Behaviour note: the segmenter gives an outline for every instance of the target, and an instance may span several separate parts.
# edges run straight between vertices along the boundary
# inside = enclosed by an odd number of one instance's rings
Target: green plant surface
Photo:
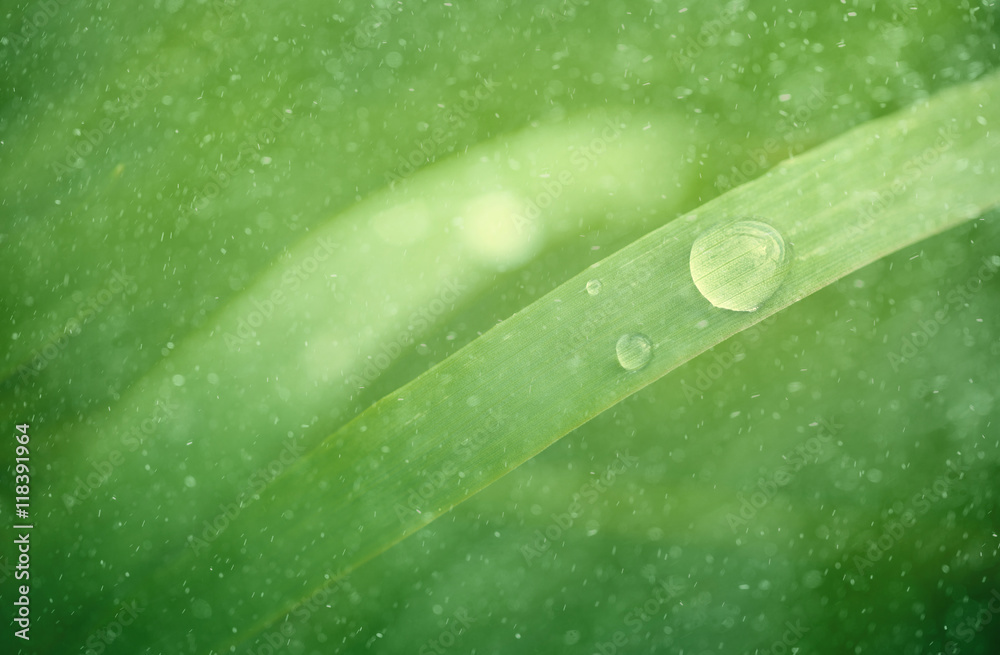
[[[1000,90],[1000,77],[946,91],[920,106],[870,122],[677,219],[584,271],[361,414],[295,463],[212,540],[198,539],[174,560],[162,564],[153,579],[134,592],[149,609],[123,642],[152,640],[187,595],[217,607],[239,607],[241,616],[253,619],[235,632],[224,622],[202,630],[195,643],[220,652],[271,627],[304,600],[549,446],[552,442],[708,348],[883,255],[978,215],[1000,201],[1000,189],[981,182],[980,176],[995,176],[997,141],[986,126],[1000,117],[994,97]],[[706,228],[744,215],[764,218],[786,240],[789,259],[787,277],[757,312],[736,312],[714,308],[692,284],[691,244]],[[153,385],[136,406],[149,405],[158,393],[183,406],[193,405],[185,394],[207,393],[218,381],[205,380],[203,392],[193,385],[199,367],[222,333],[235,333],[234,324],[254,308],[248,300],[222,315],[203,346],[195,341],[193,354],[179,352],[167,374],[183,376],[175,394]],[[618,338],[629,333],[644,333],[652,342],[652,357],[642,370],[625,371],[613,354]],[[130,512],[126,504],[78,533],[92,543]],[[153,461],[176,459],[189,444],[165,442],[146,446]],[[284,271],[276,271],[247,293],[248,298],[268,297],[283,284]],[[307,315],[287,315],[267,324],[275,343]],[[125,485],[141,485],[143,469],[122,467],[118,480]],[[281,554],[293,552],[303,576],[282,574],[289,569]],[[299,295],[308,313],[318,292],[307,290]],[[248,593],[261,578],[269,580],[267,595]],[[407,291],[426,303],[433,286]],[[228,365],[231,386],[248,375]],[[585,290],[590,279],[602,282],[596,296]],[[925,174],[939,186],[917,185]],[[214,570],[229,570],[222,586]],[[507,211],[502,220],[514,222],[517,212]],[[253,345],[265,348],[267,331]],[[164,524],[164,540],[177,528]],[[116,434],[103,424],[95,432]],[[247,541],[258,544],[250,557]]]
[[[155,553],[148,561],[130,555],[130,541],[107,537],[123,519],[147,505],[145,496],[121,497],[116,489],[143,487],[153,474],[168,487],[199,489],[200,493],[177,497],[156,521],[139,526],[145,542],[169,544],[174,558],[192,554],[208,562],[200,543],[206,543],[204,522],[213,520],[226,508],[252,502],[275,461],[283,468],[322,438],[367,381],[361,378],[381,343],[392,342],[398,350],[413,344],[444,311],[450,312],[487,283],[487,267],[502,265],[509,252],[487,250],[503,238],[518,258],[561,238],[573,223],[560,224],[551,213],[543,229],[511,220],[517,197],[494,189],[521,188],[535,196],[545,183],[527,180],[533,168],[515,174],[474,153],[478,166],[458,161],[412,180],[438,201],[435,210],[467,216],[468,229],[449,223],[435,227],[430,209],[404,185],[373,200],[299,245],[211,322],[170,348],[170,354],[119,398],[114,411],[60,427],[60,448],[48,460],[63,484],[49,500],[53,519],[83,543],[102,544],[105,561],[122,563],[121,580],[163,567]],[[490,148],[547,170],[573,171],[574,201],[565,202],[567,217],[598,202],[592,195],[606,191],[600,182],[623,161],[647,161],[658,182],[665,165],[654,150],[677,139],[655,139],[648,129],[630,133],[602,116],[577,129],[557,130],[545,141],[532,134]],[[362,270],[371,259],[394,262],[377,285],[395,290],[369,311],[370,275],[343,283],[344,271]],[[561,144],[602,143],[621,150],[605,153],[599,164],[572,165],[573,152]],[[614,208],[626,208],[655,181],[636,177],[615,186]],[[440,230],[433,250],[413,247],[426,234],[406,233],[405,229]],[[261,432],[261,425],[268,431],[250,454],[245,435]],[[213,438],[191,439],[204,426],[212,426]],[[170,472],[158,464],[182,459],[186,464]],[[56,560],[77,546],[71,542],[51,553]],[[82,583],[96,573],[85,567],[79,571]],[[267,378],[258,378],[267,352]],[[90,464],[79,476],[74,474],[82,460]],[[302,265],[310,260],[318,267],[310,271]],[[247,405],[248,394],[262,401]],[[314,418],[304,424],[302,411]],[[358,308],[346,316],[342,307]]]
[[[768,8],[731,4],[397,6],[175,2],[145,8],[61,6],[32,31],[24,27],[40,6],[26,6],[1,17],[0,182],[1,309],[14,327],[1,336],[0,413],[32,427],[32,644],[0,636],[10,652],[598,652],[955,652],[993,653],[996,627],[980,621],[996,588],[997,356],[997,120],[995,6],[783,3]],[[710,238],[737,218],[752,222],[743,234],[775,234],[787,256],[769,276],[749,242]],[[0,550],[0,602],[13,607],[13,535]],[[12,485],[0,494],[5,516],[15,508]],[[713,307],[699,289],[732,308]]]

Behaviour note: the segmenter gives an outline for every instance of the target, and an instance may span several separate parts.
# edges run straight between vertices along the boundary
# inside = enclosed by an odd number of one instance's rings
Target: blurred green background
[[[682,3],[672,2],[282,3],[174,1],[126,4],[12,3],[0,18],[0,265],[5,283],[0,308],[13,327],[3,333],[2,416],[32,425],[34,538],[32,599],[37,639],[26,649],[5,630],[1,639],[24,652],[143,652],[145,645],[105,631],[118,609],[186,546],[292,439],[307,450],[358,413],[596,260],[776,164],[859,124],[995,70],[999,38],[996,2]],[[997,510],[1000,287],[996,278],[975,285],[983,265],[1000,266],[996,213],[874,263],[699,357],[568,436],[483,492],[348,576],[345,582],[236,648],[239,653],[287,652],[544,653],[995,653],[1000,642]],[[276,307],[272,339],[227,341],[220,315],[250,317],[254,282],[292,270],[330,234],[336,278],[308,279]],[[179,652],[200,652],[199,622],[239,621],[238,610],[194,600],[161,628]],[[474,221],[472,207],[503,205],[513,194],[536,201],[552,200],[524,230]],[[76,504],[64,499],[131,434],[144,445]],[[781,471],[793,471],[753,512],[742,503]],[[322,556],[303,545],[304,574],[323,577]],[[445,278],[462,287],[454,300],[432,305]],[[14,581],[1,572],[0,602],[10,611]],[[633,456],[637,460],[602,488],[594,481]],[[746,356],[712,368],[738,342]],[[13,511],[12,483],[2,489],[4,517]],[[939,482],[952,467],[962,472],[957,483]],[[573,181],[550,191],[563,170]],[[4,563],[16,552],[5,538]],[[410,312],[429,307],[421,323]]]

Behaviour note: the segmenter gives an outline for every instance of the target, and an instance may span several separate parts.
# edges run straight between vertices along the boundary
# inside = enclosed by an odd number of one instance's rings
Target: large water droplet
[[[703,296],[716,307],[737,311],[755,311],[780,287],[788,273],[790,257],[781,234],[770,225],[756,220],[739,220],[715,226],[698,237],[693,244],[690,257],[690,269],[694,283]]]
[[[616,351],[619,362],[624,369],[631,371],[637,370],[643,367],[650,361],[652,354],[652,344],[647,336],[636,333],[621,335],[616,346]]]
[[[594,296],[598,295],[600,292],[602,287],[602,283],[596,279],[592,279],[586,283],[586,289],[589,295]]]

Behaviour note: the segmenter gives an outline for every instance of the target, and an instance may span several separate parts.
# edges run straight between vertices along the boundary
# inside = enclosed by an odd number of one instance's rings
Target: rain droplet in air
[[[652,344],[647,336],[636,333],[621,335],[616,346],[616,352],[619,363],[625,369],[631,371],[641,369],[650,361],[652,354]]]
[[[589,295],[594,296],[598,295],[600,292],[602,287],[602,283],[596,279],[592,279],[586,283],[586,289]]]
[[[716,307],[737,311],[755,311],[779,288],[787,275],[789,267],[789,254],[781,234],[773,227],[760,221],[743,219],[715,226],[698,237],[693,244],[690,257],[690,269],[694,284],[705,298]]]

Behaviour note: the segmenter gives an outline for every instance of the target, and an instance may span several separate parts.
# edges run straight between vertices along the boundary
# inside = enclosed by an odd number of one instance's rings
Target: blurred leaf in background
[[[1,636],[12,652],[205,652],[198,634],[247,628],[240,609],[190,598],[160,628],[159,647],[128,638],[157,573],[192,557],[301,456],[366,409],[577,273],[651,230],[849,129],[996,70],[998,39],[996,2],[698,3],[276,3],[180,0],[122,5],[44,1],[11,5],[0,18],[0,245],[5,316],[0,414],[32,432],[32,643]],[[704,653],[826,652],[995,653],[998,644],[997,423],[1000,293],[979,271],[1000,254],[994,213],[884,258],[726,341],[581,427],[445,516],[232,646],[239,653],[469,652]],[[272,569],[314,583],[339,572],[316,565],[323,545],[305,544]],[[13,531],[5,531],[0,599],[9,612],[15,599]],[[4,457],[3,516],[15,511],[13,440]],[[236,564],[201,558],[190,577],[217,573],[221,587]],[[269,579],[231,594],[268,595]],[[497,219],[497,207],[522,216],[517,225]]]

